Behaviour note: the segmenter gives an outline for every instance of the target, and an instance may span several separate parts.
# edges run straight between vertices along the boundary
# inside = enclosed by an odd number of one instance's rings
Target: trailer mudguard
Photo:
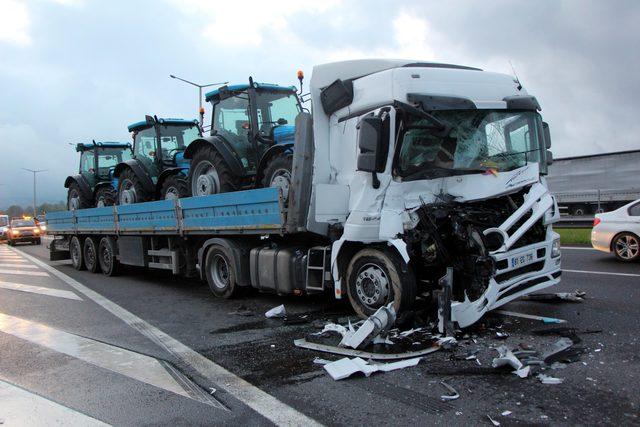
[[[207,251],[213,244],[222,246],[229,250],[234,256],[234,268],[236,275],[236,280],[238,285],[244,287],[251,286],[250,277],[250,271],[249,260],[250,250],[252,246],[249,242],[239,241],[234,239],[220,238],[207,239],[198,251],[198,264],[200,267],[200,279],[206,280],[205,268],[204,264]]]
[[[65,181],[64,186],[65,188],[69,188],[72,183],[77,183],[82,194],[87,200],[93,200],[93,193],[86,178],[80,174],[73,176],[68,176]]]
[[[228,142],[218,135],[213,135],[192,141],[186,149],[184,153],[184,159],[192,159],[194,154],[204,145],[212,145],[220,154],[235,176],[241,177],[245,175],[245,168]]]
[[[145,190],[149,194],[155,194],[155,186],[151,178],[146,171],[137,159],[132,159],[122,163],[119,163],[114,170],[114,177],[118,178],[123,171],[128,168],[132,169],[133,171],[140,180]]]

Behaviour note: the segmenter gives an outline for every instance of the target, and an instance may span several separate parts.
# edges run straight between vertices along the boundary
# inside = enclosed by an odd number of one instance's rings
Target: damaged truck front
[[[397,312],[410,308],[418,294],[440,297],[440,323],[467,327],[489,311],[523,295],[556,284],[561,280],[559,238],[551,226],[559,217],[558,207],[547,188],[544,176],[551,161],[549,126],[541,120],[539,103],[513,77],[454,65],[377,60],[329,64],[315,68],[311,83],[314,114],[314,176],[315,206],[311,213],[318,224],[328,224],[329,234],[336,236],[330,252],[335,296],[339,299],[346,293],[357,312],[364,318],[391,300]]]

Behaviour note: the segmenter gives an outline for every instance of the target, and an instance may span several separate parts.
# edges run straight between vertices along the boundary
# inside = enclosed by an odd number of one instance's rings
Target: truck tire
[[[235,191],[234,177],[230,169],[220,154],[210,145],[204,146],[194,154],[190,165],[189,180],[191,191],[191,196],[198,196],[230,192]]]
[[[119,263],[116,256],[115,243],[112,237],[105,236],[101,238],[98,247],[98,261],[102,273],[106,276],[115,276],[119,269]]]
[[[72,262],[72,266],[77,270],[84,270],[85,268],[83,253],[83,249],[82,244],[80,240],[77,236],[73,236],[69,244],[70,257]]]
[[[94,205],[97,207],[102,207],[113,206],[116,202],[116,191],[113,190],[113,188],[104,186],[98,189],[96,192],[94,199]]]
[[[228,299],[236,295],[238,288],[236,277],[237,277],[234,266],[233,256],[227,249],[220,245],[215,244],[209,247],[205,260],[205,272],[208,285],[211,291],[216,297]]]
[[[365,248],[356,253],[350,262],[347,269],[347,289],[350,302],[358,316],[362,318],[368,318],[379,308],[392,302],[397,314],[409,308],[414,304],[417,292],[415,276],[410,266],[406,266],[406,271],[401,271],[404,261],[396,254],[388,250]]]
[[[281,188],[284,200],[288,200],[289,189],[290,189],[292,178],[292,165],[293,157],[291,153],[281,153],[271,158],[264,171],[264,176],[262,180],[262,187],[272,187]]]
[[[37,240],[36,238],[33,242],[34,245],[41,245],[41,240],[39,237]]]
[[[640,260],[640,238],[632,233],[624,232],[615,236],[612,242],[611,247],[617,259],[624,262],[634,262]]]
[[[96,240],[92,237],[87,237],[84,242],[83,249],[83,257],[86,269],[92,273],[97,273],[99,270],[99,265],[97,251],[97,246]]]
[[[165,200],[170,199],[176,199],[185,197],[189,197],[189,187],[185,179],[178,175],[173,175],[166,178],[163,182],[160,194],[161,199]]]
[[[68,191],[67,206],[68,210],[73,210],[89,208],[92,206],[92,201],[87,199],[84,195],[79,186],[76,182],[70,184]]]
[[[133,170],[129,168],[126,168],[119,177],[117,203],[120,205],[124,205],[145,202],[151,200],[150,195],[145,190],[140,180]]]

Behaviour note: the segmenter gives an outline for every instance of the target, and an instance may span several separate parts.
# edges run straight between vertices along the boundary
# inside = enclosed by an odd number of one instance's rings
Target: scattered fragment
[[[276,347],[275,344],[271,344],[270,346],[271,348],[275,348]]]
[[[374,338],[372,342],[374,344],[391,345],[395,344],[387,337],[383,337],[379,335],[375,337]]]
[[[340,380],[348,377],[357,372],[363,372],[368,378],[373,372],[382,371],[386,372],[417,365],[421,358],[419,357],[396,362],[375,364],[371,364],[364,360],[358,357],[351,359],[345,357],[345,358],[327,364],[323,367],[334,380]]]
[[[560,302],[573,302],[580,303],[584,301],[587,292],[576,290],[572,292],[546,293],[537,293],[526,295],[520,298],[522,300],[537,301]]]
[[[515,370],[520,370],[523,366],[522,362],[505,346],[501,346],[495,349],[499,352],[499,356],[493,359],[492,364],[493,367],[496,368],[503,366],[511,366]]]
[[[227,313],[231,315],[236,315],[245,317],[249,317],[254,316],[254,312],[243,305],[240,305],[235,311]]]
[[[505,339],[509,337],[509,334],[504,332],[498,332],[500,331],[496,332],[496,338],[499,339]]]
[[[546,324],[552,324],[565,322],[567,321],[562,321],[561,319],[553,318],[543,318],[542,321]]]
[[[392,303],[390,303],[386,306],[380,307],[374,314],[364,321],[364,322],[355,332],[344,337],[339,346],[349,347],[355,349],[364,347],[372,341],[374,337],[388,330],[396,322],[396,314]]]
[[[337,324],[333,323],[330,323],[326,324],[321,332],[317,333],[318,336],[327,332],[335,332],[339,333],[342,337],[345,337],[349,332],[344,326]]]
[[[515,370],[514,373],[515,374],[519,377],[522,378],[527,378],[530,373],[530,366],[525,366],[525,367]]]
[[[570,338],[564,337],[554,343],[553,347],[542,355],[544,362],[549,365],[555,362],[576,362],[584,351],[583,347],[575,347],[573,342]]]
[[[512,412],[508,410],[506,410],[502,412],[501,415],[504,416],[508,416],[512,414]]]
[[[408,330],[400,332],[399,335],[405,337],[406,337],[422,330],[422,328],[418,328],[414,329],[413,328]]]
[[[441,400],[446,401],[455,400],[459,398],[460,397],[458,393],[454,388],[443,381],[439,383],[445,388],[446,388],[449,393],[448,395],[441,395]]]
[[[300,316],[286,316],[284,319],[284,323],[288,325],[295,325],[308,323],[310,320],[307,315],[302,315]]]
[[[504,310],[493,310],[493,313],[498,314],[509,316],[529,319],[542,321],[545,323],[566,323],[566,320],[548,317],[539,316],[522,313],[515,312]]]
[[[553,385],[560,384],[564,381],[563,379],[549,376],[541,373],[542,374],[538,374],[537,378],[542,382],[540,383]]]
[[[298,347],[329,353],[347,356],[360,357],[375,360],[396,360],[405,359],[422,356],[439,350],[441,348],[437,345],[419,350],[397,353],[377,353],[354,349],[340,347],[317,343],[307,341],[305,338],[294,340],[294,344]]]
[[[464,413],[460,411],[456,411],[455,414],[457,416],[459,416],[463,414]]]
[[[495,420],[489,415],[487,413],[487,417],[491,423],[495,426],[500,426],[500,422],[499,422]]]
[[[216,388],[210,387],[210,392],[209,390],[210,395],[213,395],[217,390]]]
[[[454,347],[457,345],[457,341],[454,337],[450,336],[446,336],[438,339],[437,344],[444,349],[449,349]]]
[[[332,361],[324,359],[317,357],[313,360],[313,363],[318,364],[326,365],[327,364],[332,362]]]
[[[560,369],[564,369],[568,366],[566,364],[558,362],[553,362],[555,363],[551,364],[550,368],[555,370]]]
[[[269,310],[264,315],[268,318],[282,318],[286,316],[286,311],[284,305],[280,305],[278,306],[273,308]]]

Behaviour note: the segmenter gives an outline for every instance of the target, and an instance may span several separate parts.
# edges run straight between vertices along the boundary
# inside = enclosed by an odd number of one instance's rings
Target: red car
[[[40,245],[41,243],[41,236],[42,232],[33,219],[13,219],[10,224],[6,233],[8,242],[11,246],[21,242],[29,242],[33,244]]]

